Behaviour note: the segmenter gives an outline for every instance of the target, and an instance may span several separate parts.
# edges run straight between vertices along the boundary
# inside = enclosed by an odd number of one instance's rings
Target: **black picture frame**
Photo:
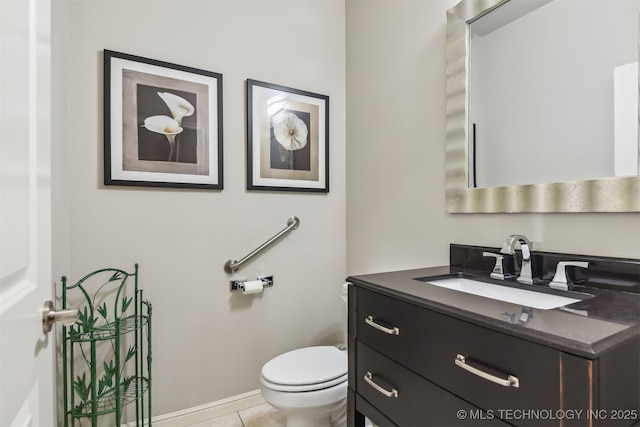
[[[184,188],[218,190],[223,190],[223,145],[222,74],[190,67],[104,49],[104,185]]]
[[[246,83],[247,107],[247,190],[315,192],[329,193],[329,96],[260,81],[248,79]]]

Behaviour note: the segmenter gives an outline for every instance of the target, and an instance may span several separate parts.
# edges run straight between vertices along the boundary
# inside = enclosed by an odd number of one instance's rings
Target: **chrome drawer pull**
[[[399,395],[397,390],[395,389],[390,390],[392,391],[388,391],[383,388],[377,384],[373,381],[373,375],[368,370],[365,376],[364,375],[364,380],[375,389],[379,392],[388,397],[393,397],[397,398]]]
[[[391,329],[383,326],[375,322],[373,316],[369,315],[365,320],[366,323],[371,326],[381,331],[391,335],[399,335],[399,328],[395,327]]]
[[[472,373],[485,379],[506,387],[510,387],[519,388],[519,380],[517,377],[510,375],[505,379],[495,376],[474,367],[467,364],[464,355],[457,354],[455,362],[456,365]]]

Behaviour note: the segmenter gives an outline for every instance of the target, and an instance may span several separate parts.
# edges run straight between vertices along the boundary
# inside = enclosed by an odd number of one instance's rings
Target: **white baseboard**
[[[152,418],[152,425],[159,427],[181,427],[199,423],[221,416],[244,410],[264,403],[265,402],[259,390],[254,390],[249,392],[224,399],[171,413],[158,416]],[[127,424],[127,426],[135,426],[135,422]]]

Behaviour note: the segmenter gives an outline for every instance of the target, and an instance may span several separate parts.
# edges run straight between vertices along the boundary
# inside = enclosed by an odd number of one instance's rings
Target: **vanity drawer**
[[[414,305],[374,292],[358,287],[357,314],[357,340],[365,343],[393,359],[405,364],[413,359],[420,360],[422,354],[427,353],[435,347],[435,343],[424,339],[437,330],[431,312]]]
[[[448,316],[368,290],[359,289],[357,309],[357,339],[363,342],[432,382],[471,403],[517,425],[535,425],[540,423],[540,419],[513,419],[514,413],[506,410],[538,411],[542,410],[555,411],[561,408],[560,352],[556,350]],[[557,420],[546,420],[547,425],[559,424]],[[509,384],[510,375],[514,381]],[[503,381],[503,385],[493,381]]]
[[[436,339],[440,344],[436,351],[431,352],[427,363],[433,365],[425,368],[433,382],[446,385],[450,391],[487,410],[491,410],[498,416],[517,425],[540,425],[541,418],[562,408],[561,403],[560,352],[556,350],[445,316],[440,316],[441,330]],[[523,414],[531,414],[522,417],[504,410],[521,410]],[[559,425],[559,420],[544,420],[544,425]],[[586,401],[584,407],[567,409],[588,409]]]
[[[396,424],[402,426],[504,426],[508,425],[473,406],[443,389],[428,381],[362,343],[357,343],[357,393]]]

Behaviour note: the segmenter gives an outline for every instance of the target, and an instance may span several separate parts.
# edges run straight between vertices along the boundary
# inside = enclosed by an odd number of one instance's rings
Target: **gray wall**
[[[508,234],[523,233],[535,242],[535,250],[640,258],[640,214],[445,214],[444,178],[445,174],[445,44],[446,10],[456,4],[459,0],[383,1],[346,0],[347,64],[347,271],[352,274],[447,264],[449,242],[494,246],[500,246]]]
[[[344,308],[340,290],[345,277],[345,64],[344,3],[340,1],[56,1],[54,38],[58,53],[54,85],[58,87],[58,116],[55,208],[57,231],[54,251],[61,250],[53,273],[76,279],[95,269],[109,266],[132,269],[135,262],[140,263],[140,283],[153,307],[154,416],[219,400],[259,388],[260,367],[273,356],[298,347],[343,342],[342,324]],[[102,49],[107,49],[223,73],[224,149],[224,191],[216,191],[114,187],[102,185],[102,126],[103,122]],[[255,79],[330,96],[330,194],[245,191],[245,79]],[[229,277],[222,268],[229,258],[240,258],[283,228],[291,214],[302,220],[299,228],[239,272],[253,280],[261,273],[274,274],[275,286],[256,296],[244,296],[229,292]]]

